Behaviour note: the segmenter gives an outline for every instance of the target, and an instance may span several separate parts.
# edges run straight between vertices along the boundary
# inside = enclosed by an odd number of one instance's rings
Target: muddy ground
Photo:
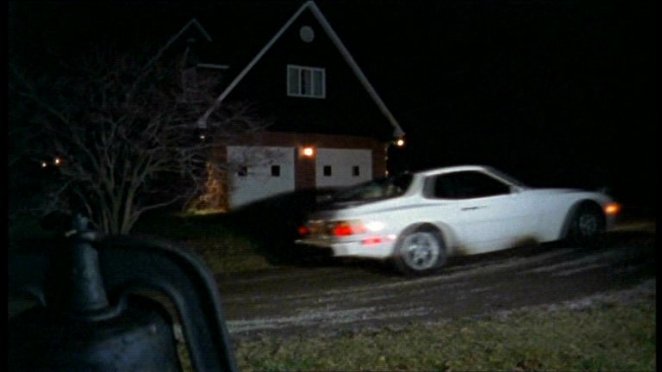
[[[586,303],[604,296],[629,297],[655,294],[655,222],[648,221],[620,226],[618,230],[610,233],[599,247],[589,249],[562,243],[520,248],[479,256],[451,258],[443,271],[431,277],[408,278],[398,275],[389,266],[369,261],[323,261],[308,267],[288,267],[261,273],[225,275],[218,278],[229,330],[233,338],[250,338],[268,335],[295,335],[309,332],[333,334],[374,327],[396,327],[467,316],[482,316],[528,307]]]

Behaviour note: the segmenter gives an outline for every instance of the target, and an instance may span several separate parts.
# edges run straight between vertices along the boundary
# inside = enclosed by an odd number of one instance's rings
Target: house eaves
[[[260,51],[255,56],[231,82],[217,98],[213,104],[198,121],[199,128],[205,128],[209,117],[221,104],[233,90],[290,27],[306,9],[309,9],[327,35],[336,47],[357,78],[393,128],[393,137],[404,137],[404,132],[397,121],[378,94],[334,30],[321,11],[313,1],[308,1],[301,6],[288,20]]]

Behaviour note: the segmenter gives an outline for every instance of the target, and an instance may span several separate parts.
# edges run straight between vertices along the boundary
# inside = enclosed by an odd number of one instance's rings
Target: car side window
[[[510,193],[510,186],[498,180],[480,172],[470,171],[463,171],[437,176],[434,181],[434,185],[431,192],[433,198],[452,199],[466,199],[501,195]]]
[[[456,199],[454,185],[453,186],[454,178],[450,175],[443,175],[437,176],[434,180],[433,187],[431,191],[431,195],[433,198],[448,199]]]

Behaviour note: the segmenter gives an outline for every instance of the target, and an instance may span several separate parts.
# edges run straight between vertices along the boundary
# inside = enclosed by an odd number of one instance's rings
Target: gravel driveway
[[[644,223],[624,225],[617,231],[610,233],[599,248],[588,249],[561,243],[515,249],[478,256],[451,258],[443,272],[433,276],[420,278],[408,278],[397,275],[386,266],[371,262],[334,262],[307,268],[284,268],[263,273],[229,275],[218,278],[230,333],[235,337],[251,337],[263,334],[295,334],[309,332],[338,332],[359,327],[399,326],[414,321],[435,321],[462,316],[476,316],[534,306],[546,306],[563,303],[582,303],[601,296],[620,295],[638,296],[642,290],[655,292],[655,223]]]

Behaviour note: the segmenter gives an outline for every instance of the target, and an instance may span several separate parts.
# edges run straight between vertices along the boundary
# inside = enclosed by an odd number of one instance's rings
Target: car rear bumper
[[[334,241],[323,239],[308,238],[294,241],[296,244],[315,248],[330,249],[333,253],[333,257],[362,257],[367,258],[382,259],[390,257],[392,254],[394,242],[389,240],[384,241],[379,243],[367,244],[360,240],[348,241]]]

